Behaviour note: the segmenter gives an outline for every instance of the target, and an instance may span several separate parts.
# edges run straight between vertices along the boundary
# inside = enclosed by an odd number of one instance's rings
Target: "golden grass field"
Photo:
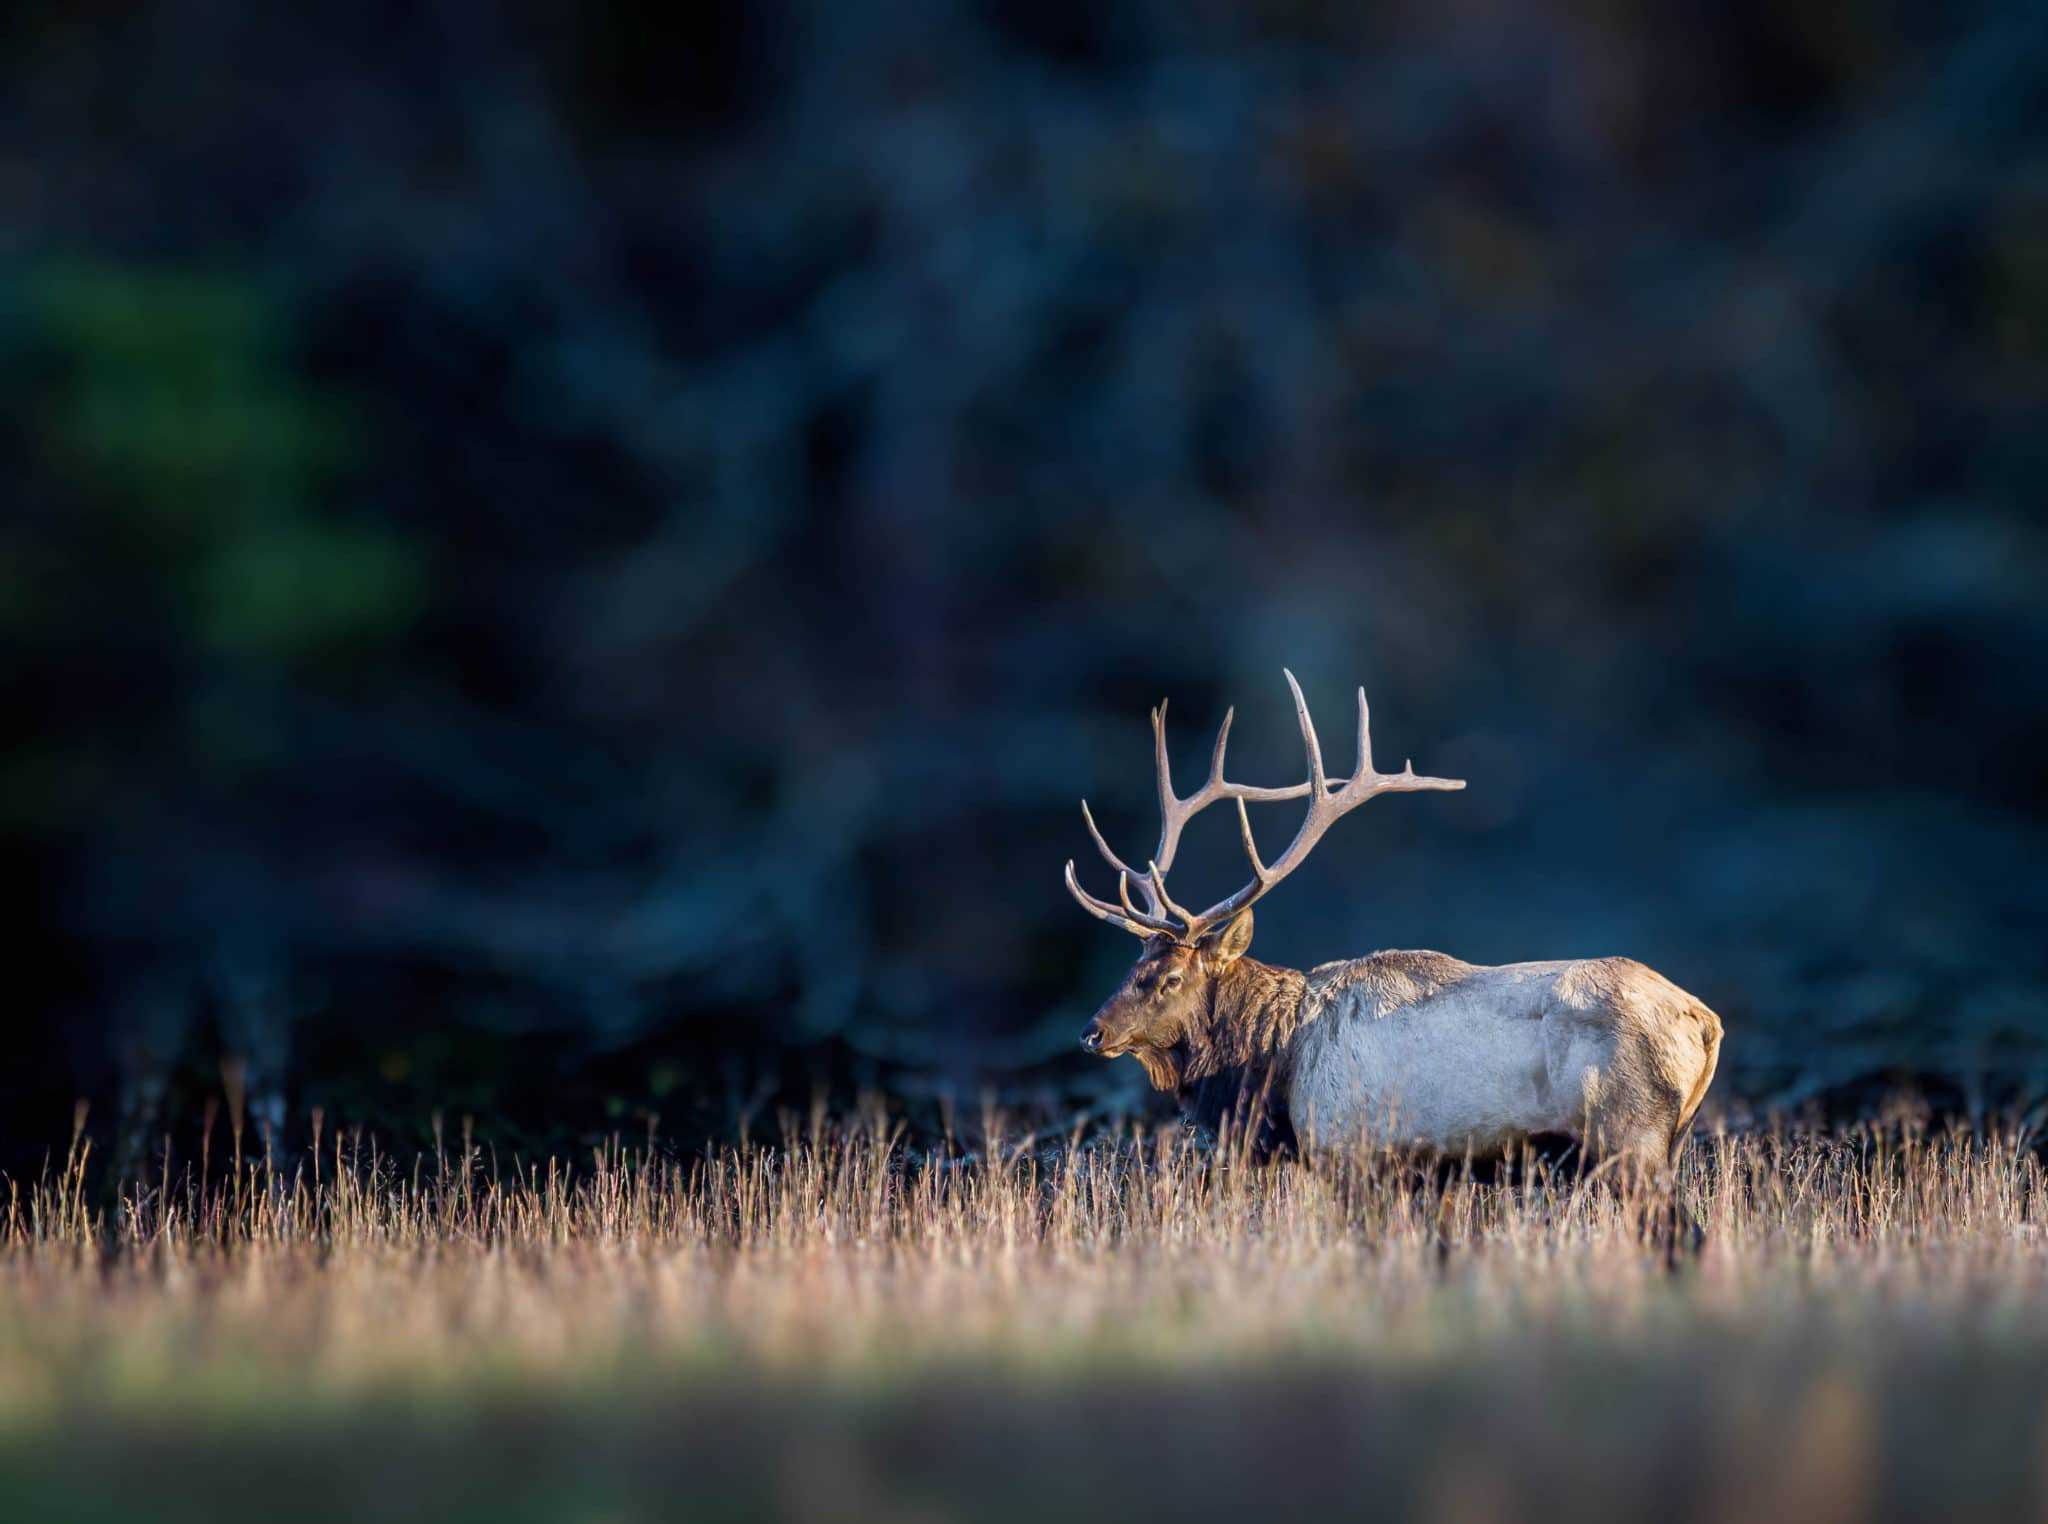
[[[1709,1234],[1700,1254],[1671,1271],[1637,1201],[1536,1164],[1497,1185],[1375,1154],[1261,1166],[1168,1132],[1069,1138],[987,1133],[976,1144],[914,1153],[874,1121],[793,1126],[777,1139],[683,1157],[614,1145],[577,1162],[515,1165],[456,1142],[424,1158],[384,1158],[367,1138],[329,1135],[291,1162],[231,1154],[111,1188],[81,1143],[40,1181],[0,1187],[0,1517],[879,1518],[1205,1517],[1278,1506],[1445,1520],[1636,1516],[1687,1519],[2048,1517],[2048,1171],[2015,1132],[1928,1129],[1910,1121],[1696,1138],[1679,1185]]]

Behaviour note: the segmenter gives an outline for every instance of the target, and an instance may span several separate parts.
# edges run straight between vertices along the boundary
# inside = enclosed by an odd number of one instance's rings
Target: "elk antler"
[[[1357,759],[1354,774],[1332,786],[1326,779],[1319,744],[1304,697],[1291,671],[1283,671],[1294,701],[1309,764],[1309,781],[1276,789],[1229,783],[1223,776],[1224,755],[1234,711],[1227,711],[1215,744],[1208,779],[1194,794],[1182,799],[1173,792],[1164,733],[1165,702],[1152,712],[1157,779],[1163,825],[1159,844],[1143,875],[1134,871],[1111,850],[1097,828],[1085,800],[1081,806],[1090,837],[1109,866],[1118,873],[1118,905],[1099,900],[1080,887],[1072,860],[1066,864],[1065,881],[1074,898],[1091,914],[1143,937],[1161,933],[1189,946],[1268,892],[1303,862],[1321,836],[1343,815],[1381,793],[1464,789],[1464,781],[1415,775],[1409,762],[1399,774],[1376,773],[1371,758],[1368,703],[1362,686],[1358,691]],[[1165,882],[1186,823],[1204,808],[1225,798],[1237,805],[1242,842],[1252,869],[1252,879],[1235,893],[1200,913],[1190,912],[1170,899]],[[1245,803],[1283,801],[1306,796],[1310,801],[1307,814],[1292,841],[1270,867],[1261,863]],[[1129,889],[1134,879],[1147,903],[1142,911],[1132,903]]]

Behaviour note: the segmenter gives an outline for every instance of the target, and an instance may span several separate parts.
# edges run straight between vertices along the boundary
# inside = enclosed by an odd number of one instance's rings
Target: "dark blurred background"
[[[1300,673],[1338,768],[1349,767],[1349,690],[1370,689],[1381,760],[1471,779],[1468,793],[1382,800],[1342,826],[1261,913],[1256,954],[1296,964],[1412,944],[1488,961],[1625,951],[1657,966],[1725,1015],[1724,1106],[1854,1106],[1900,1083],[1964,1110],[2047,1096],[2048,646],[2039,501],[2048,451],[2048,35],[2030,6],[1544,4],[1076,3],[359,6],[313,11],[165,1],[12,7],[0,48],[0,617],[11,728],[0,789],[21,940],[16,1032],[0,1060],[0,1164],[62,1144],[77,1096],[130,1158],[195,1118],[232,1058],[259,1118],[300,1133],[310,1112],[417,1136],[437,1107],[525,1148],[614,1128],[699,1137],[817,1088],[1097,1109],[1143,1101],[1137,1067],[1083,1060],[1073,1038],[1136,948],[1074,907],[1058,881],[1067,856],[1105,893],[1076,811],[1084,794],[1127,855],[1153,835],[1147,707],[1170,694],[1177,763],[1190,787],[1228,702],[1238,776],[1291,782],[1302,765],[1279,668]],[[1176,880],[1180,899],[1219,897],[1242,876],[1230,821],[1203,821]],[[1274,852],[1293,818],[1274,805],[1257,821]]]

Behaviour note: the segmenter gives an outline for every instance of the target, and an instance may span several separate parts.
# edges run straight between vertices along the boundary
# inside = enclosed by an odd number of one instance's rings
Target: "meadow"
[[[299,1518],[1045,1518],[1118,1513],[1213,1516],[1282,1507],[1440,1520],[1637,1516],[1675,1518],[2048,1517],[2048,1170],[2020,1126],[1948,1127],[1903,1114],[1849,1128],[1789,1125],[1695,1138],[1678,1183],[1707,1240],[1672,1269],[1641,1199],[1537,1160],[1494,1181],[1376,1151],[1272,1165],[1174,1131],[1033,1135],[988,1118],[966,1139],[913,1147],[879,1114],[789,1121],[773,1137],[690,1153],[616,1141],[574,1161],[513,1163],[453,1136],[431,1154],[391,1158],[370,1137],[330,1130],[288,1161],[247,1137],[139,1180],[105,1181],[83,1137],[37,1181],[0,1184],[0,1516],[171,1519],[290,1513]]]

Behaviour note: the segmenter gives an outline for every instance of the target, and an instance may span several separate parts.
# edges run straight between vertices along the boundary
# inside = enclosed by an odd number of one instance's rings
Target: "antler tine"
[[[1369,708],[1365,691],[1362,685],[1357,690],[1358,708],[1356,746],[1356,778],[1369,776],[1374,772],[1371,753]]]
[[[1170,766],[1165,737],[1164,726],[1168,701],[1164,697],[1151,714],[1155,745],[1155,766],[1157,785],[1163,811],[1176,801],[1172,785]]]
[[[1164,727],[1168,700],[1163,698],[1151,714],[1154,735],[1155,771],[1162,825],[1160,839],[1152,860],[1170,866],[1186,816],[1182,811],[1183,803],[1174,793]],[[1166,907],[1150,881],[1145,875],[1133,873],[1145,892],[1153,914],[1158,915]]]
[[[1234,718],[1234,706],[1228,708],[1218,732],[1213,751],[1210,774],[1207,788],[1219,788],[1224,787],[1223,770],[1227,741]]]
[[[1240,825],[1242,844],[1256,880],[1262,883],[1268,874],[1259,856],[1244,799],[1238,796],[1235,801]]]
[[[1128,913],[1094,897],[1080,886],[1073,861],[1069,859],[1065,867],[1064,880],[1070,892],[1083,909],[1095,917],[1141,937],[1148,937],[1158,932],[1177,936],[1179,928],[1150,917],[1130,906],[1127,887],[1129,874],[1121,874],[1119,880],[1121,897]]]
[[[1069,858],[1064,871],[1064,882],[1070,893],[1083,908],[1095,917],[1128,930],[1136,930],[1135,923],[1130,919],[1105,902],[1096,899],[1080,886],[1073,861]]]
[[[1150,881],[1153,893],[1163,909],[1187,926],[1193,925],[1196,918],[1188,911],[1171,900],[1165,888],[1164,870],[1154,861],[1148,865]]]
[[[1326,793],[1326,781],[1319,744],[1310,714],[1300,687],[1290,670],[1283,668],[1283,675],[1291,691],[1307,755],[1310,772],[1310,795],[1312,803]]]
[[[1101,855],[1112,869],[1121,874],[1129,875],[1131,871],[1107,844],[1093,819],[1088,803],[1085,799],[1080,803],[1085,824],[1091,839]]]
[[[1140,926],[1152,931],[1175,932],[1177,928],[1157,915],[1137,909],[1132,903],[1128,889],[1133,875],[1120,871],[1118,881],[1119,899],[1124,909]],[[1140,876],[1141,888],[1146,881]]]
[[[1187,821],[1207,803],[1206,797],[1216,781],[1213,762],[1211,779],[1193,795],[1183,800],[1174,794],[1164,730],[1166,699],[1153,712],[1155,744],[1155,762],[1162,826],[1159,842],[1151,861],[1161,874],[1172,865],[1180,835]],[[1141,883],[1147,885],[1148,898],[1154,900],[1154,913],[1166,908],[1168,903],[1153,882],[1140,875]]]

